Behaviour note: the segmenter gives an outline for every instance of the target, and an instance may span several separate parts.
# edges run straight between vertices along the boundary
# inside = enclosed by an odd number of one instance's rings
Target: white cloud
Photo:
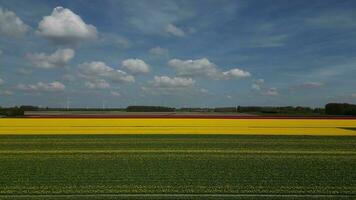
[[[251,76],[249,72],[236,68],[223,72],[221,72],[218,68],[218,66],[211,62],[206,58],[200,58],[202,59],[191,60],[187,60],[173,59],[168,62],[168,65],[176,70],[178,76],[193,77],[200,77],[198,76],[208,77],[213,79],[218,80],[237,79],[244,78]]]
[[[171,78],[167,76],[155,76],[153,82],[152,82],[154,86],[161,88],[176,88],[189,87],[194,85],[195,83],[195,81],[194,80],[190,78],[186,78],[176,77]]]
[[[237,68],[234,69],[232,69],[228,71],[223,72],[223,77],[224,75],[225,79],[237,79],[249,77],[252,75],[248,72]]]
[[[56,92],[63,91],[65,90],[65,86],[63,83],[56,81],[48,83],[40,82],[39,82],[35,84],[21,84],[17,85],[17,89],[25,91],[43,92]]]
[[[166,32],[174,36],[180,37],[184,37],[185,35],[184,31],[181,29],[172,24],[168,24],[166,27]]]
[[[85,23],[80,16],[74,13],[70,10],[66,8],[60,7],[56,7],[50,16],[46,16],[39,22],[38,29],[38,33],[44,37],[56,43],[65,44],[72,43],[76,43],[83,40],[97,38],[97,31],[95,26]]]
[[[122,66],[126,69],[133,74],[145,74],[149,73],[150,69],[149,70],[149,65],[144,62],[143,60],[137,59],[127,59],[122,62]]]
[[[29,27],[25,24],[23,22],[19,17],[17,17],[15,13],[11,11],[3,10],[0,6],[0,35],[13,36],[18,37],[16,36],[21,36],[27,32],[28,28]]]
[[[149,53],[157,56],[166,56],[168,54],[168,50],[160,47],[158,45],[157,47],[151,48],[149,51]]]
[[[173,59],[168,62],[168,65],[176,70],[178,76],[187,76],[191,77],[198,76],[204,76],[216,78],[216,77],[218,73],[216,65],[208,60],[207,58],[201,58],[203,59],[191,60],[187,60]]]
[[[231,95],[227,95],[226,98],[231,99],[232,99],[232,96]]]
[[[268,91],[263,92],[264,95],[271,96],[278,96],[279,94],[279,93],[276,88],[273,88],[273,87],[267,90]]]
[[[48,69],[66,66],[69,61],[75,56],[75,51],[72,49],[59,49],[54,52],[54,53],[49,55],[44,53],[41,53],[27,54],[27,58],[33,63],[35,67],[46,69]]]
[[[352,98],[356,98],[356,93],[354,93],[352,94],[351,95]]]
[[[115,91],[111,91],[110,94],[113,96],[117,96],[115,97],[121,96],[119,92]]]
[[[255,90],[259,91],[261,90],[264,83],[264,79],[257,79],[253,80],[253,82],[251,86],[252,89]]]
[[[90,89],[106,89],[111,87],[111,85],[109,83],[102,79],[95,79],[97,80],[93,80],[87,81],[85,82],[85,86]]]
[[[106,65],[104,62],[98,61],[92,61],[94,62],[84,63],[79,65],[80,72],[87,78],[95,79],[100,78],[107,78],[114,81],[125,82],[135,82],[135,80],[133,76],[128,74],[125,72],[120,70],[116,70],[111,67]]]
[[[0,78],[0,86],[4,84],[4,80]]]
[[[0,95],[5,96],[9,96],[13,95],[13,92],[9,90],[3,90],[5,91],[0,91]]]
[[[189,91],[195,93],[199,91],[195,90],[194,89],[193,85],[194,87],[195,82],[196,81],[191,78],[175,77],[161,76],[154,76],[154,79],[148,82],[150,84],[146,86],[141,86],[141,90],[143,94],[144,93],[152,95],[186,95]]]

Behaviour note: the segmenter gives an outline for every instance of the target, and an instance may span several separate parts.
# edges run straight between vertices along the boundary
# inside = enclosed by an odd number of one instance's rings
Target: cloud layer
[[[193,86],[195,82],[194,80],[190,78],[186,78],[176,77],[171,78],[167,76],[155,76],[153,82],[152,82],[154,86],[161,88],[177,88],[188,87]]]
[[[19,84],[17,87],[17,89],[24,91],[33,92],[55,92],[64,91],[66,87],[65,86],[63,83],[56,81],[48,83],[42,82],[38,82],[35,84]]]
[[[90,89],[107,89],[111,87],[111,85],[109,83],[102,79],[97,79],[93,80],[90,80],[85,82],[85,86]]]

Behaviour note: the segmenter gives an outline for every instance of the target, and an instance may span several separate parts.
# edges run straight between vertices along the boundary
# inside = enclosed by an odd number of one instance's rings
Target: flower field
[[[356,120],[352,119],[188,119],[180,118],[172,119],[132,118],[108,119],[92,118],[88,119],[42,118],[38,119],[26,118],[0,119],[0,199],[311,199],[356,199]]]
[[[0,119],[0,134],[231,134],[264,135],[356,135],[356,119],[262,119],[191,119],[181,118],[176,119],[158,118],[154,119],[150,118],[116,118],[106,119],[94,118],[88,119],[48,118],[36,119],[22,118]]]

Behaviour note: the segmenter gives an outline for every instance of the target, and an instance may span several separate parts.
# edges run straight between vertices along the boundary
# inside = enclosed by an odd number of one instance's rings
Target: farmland
[[[111,118],[107,119],[99,118],[40,118],[36,119],[30,118],[6,118],[0,120],[0,134],[222,134],[267,135],[318,135],[351,136],[356,136],[356,119],[352,118],[348,119],[318,119],[290,118],[274,119],[276,118],[186,118]]]
[[[86,118],[6,118],[0,120],[0,199],[173,199],[303,199],[307,198],[324,199],[356,199],[356,120],[352,118],[312,118],[256,118],[252,117],[198,118],[168,118],[159,116],[155,118],[126,118],[112,118],[106,119],[94,117]]]
[[[120,199],[166,199],[174,197],[176,199],[230,199],[254,199],[259,196],[271,199],[290,199],[312,197],[323,199],[343,199],[354,198],[356,194],[356,137],[318,136],[262,136],[240,135],[158,135],[143,134],[139,135],[0,135],[0,199],[114,199],[120,197]]]

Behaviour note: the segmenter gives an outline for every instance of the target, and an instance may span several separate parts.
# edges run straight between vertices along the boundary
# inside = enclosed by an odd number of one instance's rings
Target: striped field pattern
[[[83,119],[85,118],[9,118],[7,119],[0,119],[0,134],[225,134],[258,135],[330,135],[349,136],[356,135],[356,119],[273,119],[269,118],[249,119],[198,119],[176,118],[111,118],[107,119],[93,118]]]

